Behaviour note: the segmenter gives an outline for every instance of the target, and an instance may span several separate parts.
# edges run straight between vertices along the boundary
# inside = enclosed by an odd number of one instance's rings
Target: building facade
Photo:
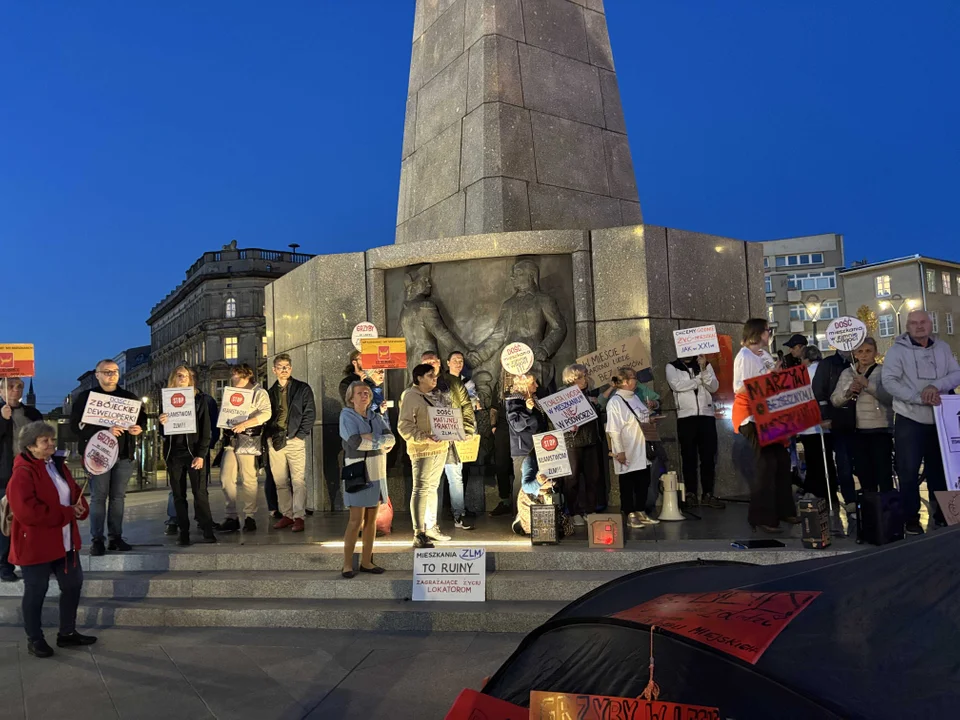
[[[877,325],[874,331],[880,353],[885,353],[899,334],[906,331],[907,314],[912,309],[924,309],[930,314],[934,333],[949,344],[955,356],[960,352],[960,337],[957,333],[957,324],[960,320],[960,263],[917,255],[881,262],[858,265],[841,271],[840,278],[849,313],[855,316],[860,307],[866,306],[877,315]]]
[[[771,350],[783,350],[783,344],[794,334],[804,335],[812,345],[816,333],[816,342],[822,350],[829,350],[824,330],[831,320],[847,313],[844,298],[838,278],[838,271],[844,267],[843,235],[837,234],[822,234],[761,242],[764,254],[764,276],[768,321],[773,331],[771,335]]]

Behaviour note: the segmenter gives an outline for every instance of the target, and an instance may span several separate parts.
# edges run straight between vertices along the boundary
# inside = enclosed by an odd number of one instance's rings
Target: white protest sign
[[[361,350],[361,339],[374,339],[378,338],[378,331],[374,324],[369,322],[362,322],[357,324],[353,330],[351,338],[352,343],[357,350]]]
[[[90,476],[102,475],[109,471],[117,462],[119,449],[119,441],[109,430],[100,430],[87,443],[83,457],[83,465]]]
[[[432,601],[485,602],[486,560],[484,548],[446,548],[444,549],[415,549],[412,595],[412,601]]]
[[[534,354],[531,348],[526,344],[519,342],[509,343],[502,351],[500,357],[502,369],[509,374],[514,375],[521,375],[528,372],[532,368],[534,361]]]
[[[189,434],[197,434],[196,421],[195,389],[190,386],[185,388],[165,388],[161,389],[162,403],[162,412],[167,415],[167,420],[164,426],[164,434],[168,435]]]
[[[702,326],[673,331],[673,335],[677,357],[682,358],[693,357],[720,352],[719,342],[715,325]]]
[[[542,474],[550,479],[567,476],[572,474],[564,436],[559,432],[548,432],[532,436],[538,467],[538,474]]]
[[[621,366],[628,366],[638,371],[650,366],[650,356],[639,336],[631,336],[615,344],[603,347],[591,353],[576,359],[577,363],[585,365],[588,369],[589,373],[599,385],[608,384]]]
[[[229,429],[247,419],[253,410],[253,388],[224,387],[217,427],[224,429]]]
[[[80,423],[108,427],[118,426],[126,428],[136,425],[142,404],[140,400],[116,396],[90,391]]]
[[[867,329],[865,324],[857,318],[846,316],[835,319],[828,324],[826,331],[826,337],[829,344],[839,351],[852,351],[858,348],[863,342],[867,334]]]
[[[589,422],[597,418],[597,414],[590,402],[584,395],[578,386],[572,385],[539,401],[542,408],[546,412],[556,431],[561,432]]]
[[[464,441],[466,437],[461,410],[459,408],[429,407],[428,412],[433,434],[440,440]]]
[[[944,395],[940,396],[941,405],[934,407],[934,414],[938,435],[941,455],[946,477],[947,490],[954,491],[960,491],[960,395]]]

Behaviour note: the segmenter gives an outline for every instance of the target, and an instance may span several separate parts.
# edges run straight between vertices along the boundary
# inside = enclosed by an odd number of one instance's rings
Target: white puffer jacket
[[[673,392],[677,409],[677,418],[684,418],[698,415],[714,417],[714,407],[712,394],[719,389],[719,383],[712,366],[708,364],[700,373],[695,375],[693,370],[689,369],[680,370],[673,363],[666,365],[666,379]]]

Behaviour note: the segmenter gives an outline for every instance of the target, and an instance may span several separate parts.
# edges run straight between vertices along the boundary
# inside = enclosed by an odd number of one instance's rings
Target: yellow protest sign
[[[35,373],[34,350],[34,344],[0,344],[0,378],[15,377],[34,377]]]
[[[406,338],[360,338],[361,362],[363,369],[368,371],[376,369],[407,369],[406,346]]]

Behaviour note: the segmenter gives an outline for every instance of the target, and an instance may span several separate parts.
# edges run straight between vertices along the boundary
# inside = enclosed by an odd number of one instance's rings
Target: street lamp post
[[[808,318],[812,321],[813,329],[814,344],[819,348],[819,342],[817,336],[817,323],[821,311],[822,305],[820,298],[815,294],[811,294],[804,302],[805,307]]]
[[[900,318],[902,309],[906,306],[908,310],[914,310],[919,304],[918,300],[904,298],[899,294],[893,294],[889,300],[880,301],[879,307],[883,310],[892,309],[896,315],[897,333],[898,337],[901,333],[901,322]]]

